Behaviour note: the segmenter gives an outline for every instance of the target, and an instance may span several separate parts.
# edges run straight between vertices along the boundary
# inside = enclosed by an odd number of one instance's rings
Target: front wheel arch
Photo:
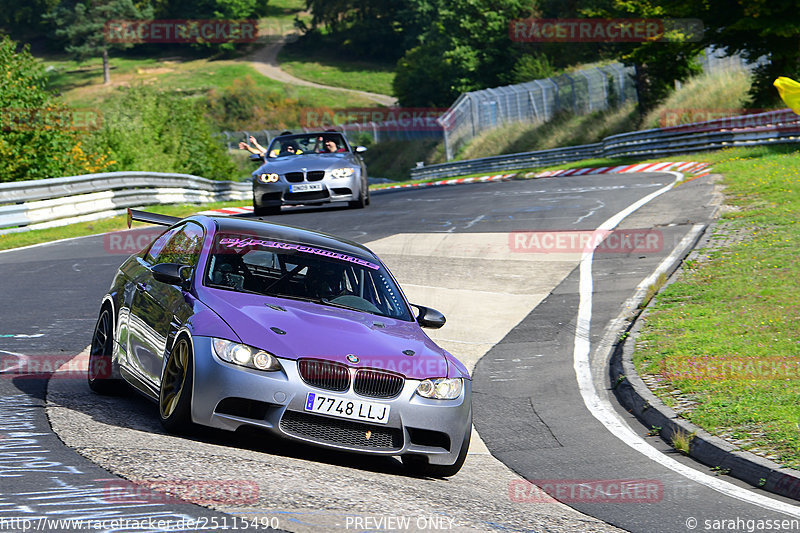
[[[121,381],[116,377],[117,371],[113,359],[117,316],[115,317],[113,304],[106,299],[101,306],[97,321],[93,332],[92,339],[89,349],[89,357],[87,371],[87,379],[90,389],[99,394],[110,395],[119,393]]]
[[[162,425],[169,433],[184,433],[192,429],[191,410],[194,374],[194,352],[192,340],[188,333],[180,333],[176,338],[167,355],[162,373],[158,400],[159,418]]]

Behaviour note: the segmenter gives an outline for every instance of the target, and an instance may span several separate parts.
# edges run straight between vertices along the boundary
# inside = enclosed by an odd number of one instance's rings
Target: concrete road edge
[[[729,475],[769,492],[796,500],[800,499],[800,471],[783,467],[770,460],[739,449],[731,443],[713,435],[685,419],[681,418],[655,395],[638,375],[632,360],[636,340],[642,324],[640,319],[646,316],[655,297],[642,309],[637,308],[641,301],[633,302],[637,310],[618,332],[617,340],[611,347],[609,375],[614,393],[621,405],[649,428],[660,428],[659,435],[670,446],[674,435],[691,436],[688,456],[710,467],[728,471]],[[667,269],[668,282],[664,287],[675,281],[685,258],[691,253],[716,224],[715,222],[705,228],[688,248],[680,254]]]

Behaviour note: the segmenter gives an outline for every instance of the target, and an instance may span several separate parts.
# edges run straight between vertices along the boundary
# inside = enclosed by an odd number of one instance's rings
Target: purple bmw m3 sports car
[[[108,293],[103,298],[91,346],[88,378],[90,387],[98,393],[114,393],[122,379],[158,403],[161,423],[168,431],[179,432],[195,424],[230,430],[250,425],[286,438],[329,448],[369,454],[399,456],[412,472],[438,476],[454,475],[464,463],[471,435],[471,379],[465,366],[431,340],[420,328],[444,326],[444,316],[430,308],[410,305],[382,261],[362,245],[318,232],[257,220],[197,215],[183,219],[131,210],[128,218],[163,225],[168,228],[142,251],[130,257],[120,267]]]

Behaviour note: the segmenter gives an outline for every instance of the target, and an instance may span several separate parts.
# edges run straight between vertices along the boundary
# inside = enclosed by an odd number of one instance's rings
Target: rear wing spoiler
[[[154,213],[150,213],[145,211],[135,210],[129,208],[127,214],[127,225],[129,229],[134,221],[139,221],[153,224],[169,226],[173,225],[182,220],[182,218]]]

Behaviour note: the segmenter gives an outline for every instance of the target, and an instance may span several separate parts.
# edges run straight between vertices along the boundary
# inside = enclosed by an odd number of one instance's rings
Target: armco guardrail
[[[248,182],[215,181],[191,175],[142,172],[113,172],[69,177],[6,183],[0,183],[0,233],[49,227],[112,216],[123,212],[129,207],[165,203],[205,203],[214,201],[245,200],[251,197],[253,186]]]
[[[744,115],[660,129],[653,129],[615,135],[607,137],[600,143],[445,163],[411,169],[411,179],[439,179],[476,173],[536,168],[590,158],[636,156],[654,157],[663,155],[711,150],[730,147],[790,143],[800,142],[800,117],[787,109],[749,115]]]

